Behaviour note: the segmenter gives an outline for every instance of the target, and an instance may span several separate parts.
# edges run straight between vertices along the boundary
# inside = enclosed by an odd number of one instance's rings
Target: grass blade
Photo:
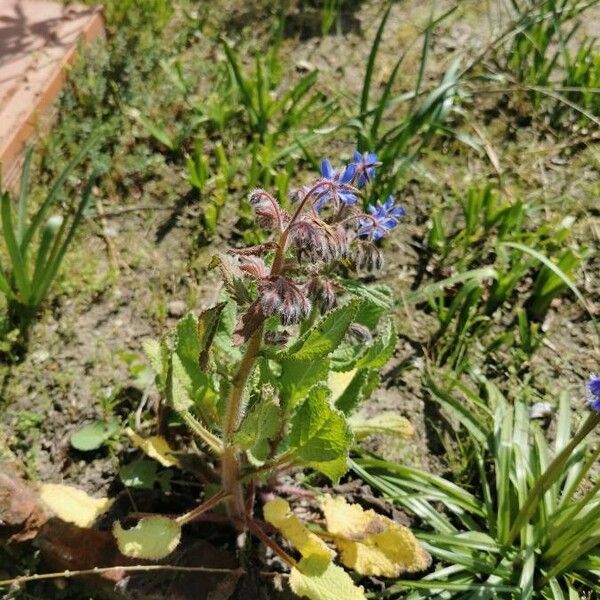
[[[585,299],[575,284],[568,278],[566,274],[551,261],[545,255],[538,251],[525,245],[515,242],[502,242],[501,245],[517,249],[530,255],[537,259],[561,279],[573,293],[587,312],[596,327],[597,332],[600,338],[600,334],[597,323]]]
[[[389,2],[382,18],[374,39],[369,55],[363,83],[360,104],[361,121],[365,124],[364,114],[368,109],[369,98],[375,64],[382,37],[391,9],[393,3]]]
[[[88,153],[96,142],[98,137],[98,130],[90,135],[88,139],[54,182],[46,198],[39,209],[32,218],[29,226],[26,230],[22,240],[20,244],[20,248],[24,259],[26,259],[29,245],[34,235],[43,222],[45,222],[48,211],[56,200],[59,192],[66,180],[74,169],[83,159]]]
[[[18,289],[21,301],[26,305],[29,301],[29,296],[31,288],[27,273],[26,263],[19,247],[15,234],[14,224],[12,218],[12,212],[11,199],[9,194],[6,192],[1,195],[0,200],[1,206],[0,211],[1,215],[3,236],[12,265],[12,271],[17,289]]]
[[[93,187],[96,177],[95,172],[88,181],[85,188],[80,202],[68,232],[58,251],[49,259],[46,271],[43,278],[36,287],[35,301],[38,303],[42,301],[57,273],[65,254],[71,243],[83,217],[83,214],[90,201]],[[58,239],[62,236],[59,234]]]

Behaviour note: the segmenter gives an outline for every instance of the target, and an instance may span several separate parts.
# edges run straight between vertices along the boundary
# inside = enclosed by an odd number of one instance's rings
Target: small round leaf
[[[120,425],[115,421],[94,421],[80,429],[71,436],[70,442],[73,448],[82,451],[91,451],[99,449],[104,443],[118,431]]]
[[[136,526],[125,531],[118,521],[113,525],[113,534],[116,538],[119,550],[124,556],[150,560],[159,560],[169,555],[179,544],[181,533],[180,525],[175,521],[163,516],[154,516],[141,519]]]

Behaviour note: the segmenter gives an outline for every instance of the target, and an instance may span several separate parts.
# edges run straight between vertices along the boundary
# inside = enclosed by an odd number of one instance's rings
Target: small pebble
[[[169,303],[167,309],[170,317],[177,318],[182,317],[185,313],[187,309],[186,303],[180,300],[174,300]]]
[[[548,419],[554,414],[554,409],[550,403],[546,402],[540,402],[533,404],[530,408],[529,413],[530,419]]]

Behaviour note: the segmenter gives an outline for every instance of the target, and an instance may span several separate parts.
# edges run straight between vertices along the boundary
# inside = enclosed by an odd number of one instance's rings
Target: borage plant
[[[220,502],[226,504],[228,519],[239,532],[248,532],[271,548],[291,568],[290,585],[295,593],[312,598],[364,598],[364,593],[343,569],[331,562],[336,547],[342,563],[362,575],[393,576],[426,568],[431,560],[408,529],[371,511],[327,495],[318,498],[326,526],[307,528],[292,512],[288,503],[277,496],[281,476],[295,467],[308,467],[335,482],[345,474],[353,435],[347,417],[377,384],[377,372],[393,353],[396,335],[389,313],[389,291],[383,287],[367,287],[349,274],[379,267],[383,260],[377,241],[397,226],[404,212],[392,198],[363,212],[359,198],[374,176],[377,165],[375,156],[354,154],[354,162],[337,171],[324,159],[318,181],[294,191],[289,213],[270,193],[258,188],[248,197],[259,225],[273,234],[271,240],[254,247],[231,250],[228,257],[216,257],[212,263],[221,269],[226,291],[221,302],[196,318],[190,314],[182,320],[173,334],[145,345],[167,403],[211,454],[209,469],[219,476],[221,489],[193,511],[174,520],[163,517],[146,517],[132,530],[114,529],[122,552],[145,558],[165,557],[178,542],[181,525],[196,519]],[[270,536],[277,529],[302,556],[298,562]],[[150,554],[139,550],[146,530],[157,531]],[[255,497],[272,497],[263,508],[264,521],[254,515]],[[158,557],[155,551],[159,539],[166,540]]]

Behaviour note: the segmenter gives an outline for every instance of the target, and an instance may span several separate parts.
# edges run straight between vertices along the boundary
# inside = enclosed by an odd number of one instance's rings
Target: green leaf
[[[105,442],[118,432],[120,424],[116,421],[96,421],[81,428],[71,436],[70,442],[72,447],[81,451],[91,451],[99,449]]]
[[[347,280],[342,283],[343,287],[350,293],[363,299],[385,311],[389,311],[393,306],[393,295],[391,289],[387,286],[381,284],[373,285],[367,285],[359,281],[353,280]]]
[[[154,560],[159,560],[171,554],[179,543],[181,535],[181,527],[176,521],[163,516],[143,517],[134,528],[124,530],[118,521],[113,525],[113,534],[116,538],[119,550],[124,556],[141,559]]]
[[[343,339],[349,326],[355,319],[357,313],[363,301],[359,299],[355,299],[343,306],[331,312],[322,319],[296,342],[288,351],[288,356],[298,360],[312,360],[323,358],[336,349]]]
[[[298,408],[292,417],[290,431],[287,440],[289,450],[297,460],[324,473],[334,481],[346,470],[345,463],[352,440],[351,433],[341,412],[331,407],[329,400],[329,390],[323,386],[312,388],[305,400]]]
[[[326,380],[329,370],[329,359],[315,360],[299,360],[292,358],[284,358],[281,362],[282,369],[279,381],[281,387],[282,397],[285,402],[286,409],[289,410],[294,407],[299,400],[305,397],[306,393],[315,385],[320,382]]]
[[[175,141],[164,126],[146,117],[137,111],[133,113],[134,118],[146,129],[151,136],[170,150],[174,150],[175,146]]]
[[[217,329],[214,340],[215,347],[232,359],[236,361],[241,360],[241,350],[233,345],[233,333],[236,327],[237,317],[237,312],[236,303],[225,293],[221,294],[226,298],[226,305],[223,310]]]
[[[201,347],[198,335],[198,324],[193,314],[190,313],[179,321],[176,328],[175,349],[177,354],[184,363],[191,363],[196,365],[202,348]]]
[[[19,291],[21,301],[26,304],[29,303],[30,285],[30,281],[27,272],[27,266],[16,238],[16,232],[12,217],[12,212],[11,199],[8,193],[4,193],[0,195],[0,213],[2,224],[3,235],[6,246],[12,265],[12,271],[17,288]]]
[[[372,345],[368,349],[365,354],[360,357],[355,364],[354,367],[358,369],[368,368],[373,369],[379,369],[385,365],[392,356],[395,349],[397,338],[395,326],[391,319],[387,319],[383,330]]]
[[[225,301],[220,303],[206,310],[199,316],[197,324],[197,333],[201,350],[199,358],[199,365],[202,370],[206,370],[208,363],[210,349],[218,329],[222,314],[227,304]]]
[[[230,262],[226,258],[216,255],[212,257],[207,269],[219,268],[223,279],[224,286],[227,291],[236,302],[241,305],[252,302],[253,299],[243,279],[240,277],[239,270],[235,270]]]
[[[162,340],[147,339],[143,341],[143,348],[152,368],[156,375],[158,385],[163,390],[166,385],[168,373],[169,353],[167,346]]]
[[[349,468],[347,454],[336,459],[329,461],[312,462],[308,464],[309,467],[324,474],[327,477],[334,483],[336,483],[348,472]]]
[[[269,441],[281,429],[281,410],[275,399],[266,395],[257,402],[243,420],[234,438],[235,442],[243,449],[247,451],[250,462],[256,465],[261,465],[268,459],[270,449]]]
[[[173,474],[171,470],[163,470],[159,473],[158,471],[159,467],[157,463],[151,460],[141,459],[121,467],[119,471],[119,476],[121,480],[126,487],[142,489],[153,489],[157,483],[163,492],[170,492],[170,481]]]
[[[335,401],[335,407],[340,410],[346,415],[353,413],[362,402],[370,397],[370,396],[377,388],[379,384],[379,375],[376,370],[362,369],[356,373],[344,391],[338,397]]]
[[[176,332],[174,353],[172,359],[172,375],[173,401],[177,401],[179,408],[174,405],[176,411],[189,410],[192,405],[196,407],[207,421],[215,421],[217,417],[216,404],[218,397],[212,375],[202,370],[199,364],[203,350],[198,333],[198,323],[193,315],[189,314],[178,323]]]

